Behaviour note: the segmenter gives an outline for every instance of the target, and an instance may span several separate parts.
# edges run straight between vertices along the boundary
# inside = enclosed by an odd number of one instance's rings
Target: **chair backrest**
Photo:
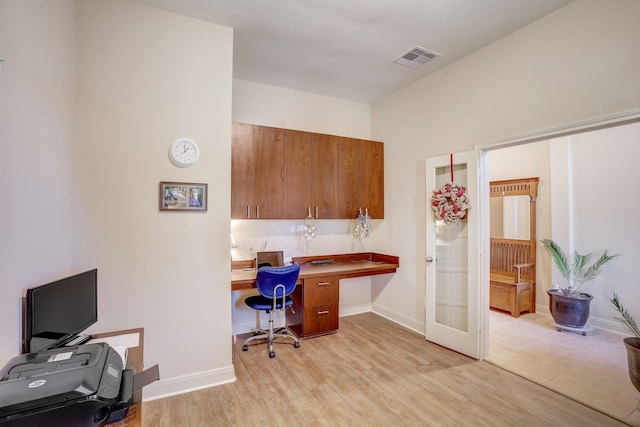
[[[290,295],[292,293],[296,286],[300,268],[300,264],[294,264],[290,266],[280,267],[263,267],[258,270],[256,278],[256,286],[261,295],[268,298],[274,298],[274,290],[278,285],[284,285],[284,296]],[[278,298],[282,297],[282,286],[280,286],[276,292]]]

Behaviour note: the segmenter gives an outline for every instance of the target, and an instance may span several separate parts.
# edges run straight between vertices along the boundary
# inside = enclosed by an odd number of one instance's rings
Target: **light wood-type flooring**
[[[251,345],[248,352],[241,351],[242,340],[238,339],[234,363],[237,380],[232,383],[142,403],[143,426],[351,426],[619,426],[623,424],[601,413],[484,361],[477,361],[426,341],[423,337],[371,312],[341,318],[339,333],[302,341],[300,349],[294,349],[291,344],[276,345],[276,358],[269,360],[266,344]]]

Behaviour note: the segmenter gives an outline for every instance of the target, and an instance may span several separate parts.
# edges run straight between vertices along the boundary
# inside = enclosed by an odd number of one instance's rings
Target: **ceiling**
[[[234,78],[361,102],[370,103],[422,78],[542,17],[564,6],[574,0],[205,0],[131,0],[225,26],[234,28]],[[439,55],[418,69],[392,62],[414,47],[418,46]]]

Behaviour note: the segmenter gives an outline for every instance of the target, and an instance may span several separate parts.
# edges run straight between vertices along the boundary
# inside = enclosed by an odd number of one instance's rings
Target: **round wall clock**
[[[169,157],[173,164],[179,167],[189,167],[194,165],[198,161],[200,154],[198,146],[194,141],[184,138],[178,138],[169,146]]]

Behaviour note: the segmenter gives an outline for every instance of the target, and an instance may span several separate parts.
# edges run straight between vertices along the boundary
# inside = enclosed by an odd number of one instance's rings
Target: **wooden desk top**
[[[307,257],[294,257],[291,261],[301,264],[299,277],[299,281],[309,278],[322,277],[329,277],[336,276],[340,279],[375,275],[379,274],[394,273],[399,266],[399,257],[373,253],[359,253],[355,254],[348,254],[330,255]],[[232,290],[239,290],[255,288],[256,270],[231,270],[231,286]],[[333,262],[330,264],[310,264],[314,260],[324,260],[330,258]]]

